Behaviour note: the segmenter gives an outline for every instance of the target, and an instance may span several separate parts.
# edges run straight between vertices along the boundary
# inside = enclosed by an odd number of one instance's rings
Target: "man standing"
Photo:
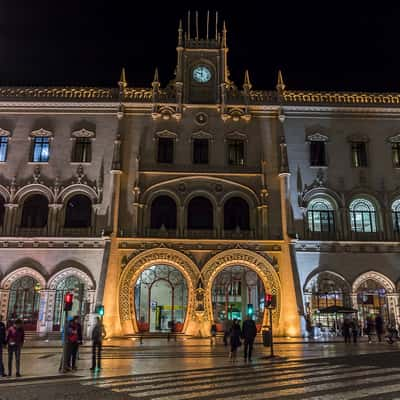
[[[79,317],[75,316],[70,322],[66,331],[67,335],[68,355],[67,359],[68,361],[68,365],[73,371],[77,371],[76,364],[76,360],[79,347],[79,343],[80,345],[82,341],[81,327],[79,323]]]
[[[2,317],[0,313],[0,376],[4,377],[8,375],[5,374],[3,360],[3,347],[6,343],[6,329],[5,325],[2,321]]]
[[[248,315],[246,321],[244,321],[242,329],[242,334],[244,341],[244,360],[247,361],[251,361],[253,346],[255,338],[257,334],[257,330],[255,322],[252,319],[250,315]]]
[[[16,377],[20,377],[20,361],[21,351],[24,341],[24,331],[21,320],[17,319],[10,327],[7,332],[7,339],[6,339],[8,346],[8,376],[12,376],[12,364],[13,354],[15,354],[16,366]]]
[[[375,328],[379,343],[380,342],[382,341],[382,337],[384,330],[384,323],[381,314],[378,314],[375,319]]]
[[[105,329],[100,317],[96,317],[96,324],[92,332],[92,367],[90,368],[91,372],[96,370],[96,360],[97,362],[97,369],[101,369],[101,359],[102,341],[106,334]]]

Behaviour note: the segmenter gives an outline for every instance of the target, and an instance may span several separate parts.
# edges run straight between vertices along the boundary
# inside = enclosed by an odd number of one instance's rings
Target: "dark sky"
[[[204,22],[206,9],[219,11],[220,19],[226,18],[228,31],[229,63],[232,80],[241,85],[245,68],[249,69],[254,89],[272,89],[275,85],[277,70],[281,67],[288,89],[400,91],[400,28],[400,6],[384,7],[383,1],[374,6],[341,5],[337,1],[299,2],[246,1],[246,8],[239,8],[239,1],[216,5],[217,1],[187,2],[182,6],[170,0],[163,5],[157,5],[161,1],[113,0],[103,1],[79,0],[51,0],[0,0],[0,85],[62,85],[115,86],[122,66],[126,67],[129,86],[149,86],[153,76],[154,68],[158,65],[162,85],[172,78],[176,60],[177,29],[179,18],[185,16],[188,9],[199,9]]]

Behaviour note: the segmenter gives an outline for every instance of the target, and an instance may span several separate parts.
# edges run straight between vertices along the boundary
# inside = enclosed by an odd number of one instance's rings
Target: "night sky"
[[[170,1],[160,7],[157,2],[130,0],[123,1],[59,0],[48,1],[36,0],[0,0],[0,86],[19,85],[67,85],[116,86],[121,67],[125,65],[129,86],[150,86],[155,66],[159,68],[162,86],[172,79],[176,60],[177,29],[179,18],[185,16],[188,9],[201,11],[200,22],[204,26],[207,8],[215,12],[217,2],[188,2],[183,6]],[[248,7],[244,9],[230,1],[228,6],[218,5],[220,20],[226,19],[228,32],[229,64],[232,79],[241,87],[245,68],[249,69],[254,89],[271,89],[275,86],[277,70],[281,68],[288,89],[374,91],[400,91],[400,57],[399,53],[400,31],[400,6],[385,7],[367,6],[361,2],[362,6],[339,6],[339,2],[328,1],[310,2],[295,2],[247,1]]]

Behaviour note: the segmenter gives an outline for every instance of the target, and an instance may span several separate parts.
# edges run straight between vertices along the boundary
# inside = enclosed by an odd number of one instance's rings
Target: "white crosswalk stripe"
[[[100,380],[87,382],[82,384],[95,386],[104,390],[110,390],[115,393],[126,395],[133,399],[150,400],[209,400],[214,399],[247,400],[282,399],[287,396],[294,399],[309,400],[342,400],[361,399],[375,394],[400,392],[400,368],[382,368],[374,366],[362,366],[338,364],[323,362],[300,362],[268,363],[202,370],[170,372],[138,376],[105,378]]]

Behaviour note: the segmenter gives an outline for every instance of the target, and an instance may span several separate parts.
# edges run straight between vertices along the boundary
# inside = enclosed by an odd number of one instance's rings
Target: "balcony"
[[[305,234],[305,238],[306,240],[325,241],[333,241],[340,240],[340,236],[339,232],[318,232],[306,231]]]
[[[16,235],[14,236],[28,237],[47,236],[48,236],[48,231],[47,227],[39,228],[30,228],[20,227],[16,229]]]
[[[87,227],[83,228],[62,228],[58,236],[69,237],[86,237],[93,236],[93,234],[90,227]]]
[[[222,233],[222,237],[225,239],[241,240],[245,239],[252,240],[250,239],[255,239],[255,231],[253,230],[242,230],[236,229],[238,230],[224,230]]]

